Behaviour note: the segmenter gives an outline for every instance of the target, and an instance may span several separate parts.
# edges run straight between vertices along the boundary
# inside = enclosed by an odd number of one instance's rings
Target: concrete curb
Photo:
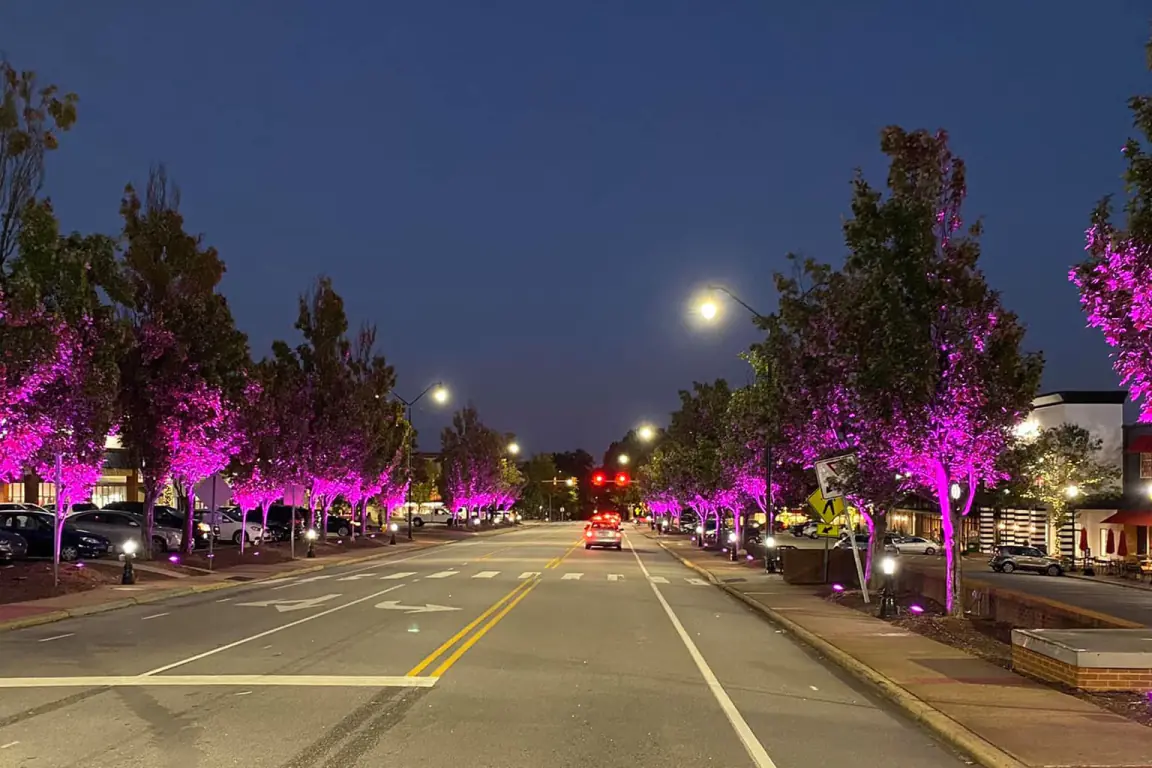
[[[828,641],[794,622],[782,614],[760,603],[717,579],[711,572],[682,556],[659,541],[661,547],[684,565],[705,577],[709,582],[763,615],[824,656],[828,658],[896,705],[915,721],[922,724],[948,744],[971,757],[986,768],[1029,768],[1025,764],[912,694],[887,677],[837,647]]]
[[[1092,583],[1096,583],[1118,588],[1129,589],[1152,593],[1152,588],[1146,585],[1125,583],[1099,579],[1096,577],[1087,576],[1065,572],[1063,575],[1066,578],[1076,579]]]
[[[388,550],[368,555],[350,558],[335,562],[293,569],[249,581],[224,581],[180,587],[92,605],[54,611],[0,622],[0,633],[52,623],[67,619],[99,614],[134,606],[147,604],[194,594],[256,586],[266,581],[318,572],[327,569],[352,565],[401,554],[405,550]],[[423,545],[415,545],[416,550],[425,551],[458,543],[456,540]],[[484,533],[486,538],[524,529],[522,527]]]

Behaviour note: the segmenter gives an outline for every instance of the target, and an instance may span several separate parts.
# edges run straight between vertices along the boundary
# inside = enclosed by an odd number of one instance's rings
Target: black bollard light
[[[727,539],[729,546],[729,560],[736,563],[739,549],[739,535],[734,531],[729,533]]]
[[[134,571],[133,562],[137,549],[137,542],[132,539],[128,539],[122,546],[122,553],[119,557],[119,560],[124,563],[121,579],[121,585],[132,585],[136,583],[136,579]]]
[[[315,529],[308,529],[305,534],[305,537],[308,543],[308,547],[306,555],[307,558],[312,558],[316,557],[314,549],[314,545],[318,535]]]
[[[895,617],[897,612],[893,585],[893,581],[898,565],[896,558],[891,556],[884,556],[881,561],[881,570],[884,577],[884,581],[880,597],[879,618],[884,619]]]
[[[394,546],[396,543],[396,534],[398,530],[398,524],[393,522],[389,526],[390,535],[389,544]]]
[[[765,567],[767,573],[778,573],[776,560],[779,552],[776,548],[776,541],[774,535],[766,535],[764,540],[765,548]]]

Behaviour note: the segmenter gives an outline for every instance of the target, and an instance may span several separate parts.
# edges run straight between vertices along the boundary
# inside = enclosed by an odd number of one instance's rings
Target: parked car
[[[20,502],[0,502],[0,512],[13,511],[27,511],[48,512],[44,508],[36,504]]]
[[[138,551],[144,551],[144,519],[129,513],[106,510],[74,512],[68,519],[68,523],[80,528],[93,531],[109,539],[117,553],[122,552],[125,544],[130,541],[134,543]],[[166,536],[153,531],[154,548],[163,552],[168,548]],[[179,531],[177,535],[176,545],[178,546]]]
[[[93,510],[100,508],[95,503],[88,501],[90,502],[79,502],[72,504],[71,508],[69,512],[72,513]],[[55,512],[56,508],[55,503],[44,505],[44,510],[50,512]]]
[[[1045,555],[1038,548],[1027,546],[1003,545],[995,548],[993,556],[989,562],[990,567],[995,571],[1005,573],[1011,573],[1017,570],[1038,572],[1053,576],[1061,576],[1064,571],[1062,563],[1056,558]]]
[[[14,560],[21,559],[27,556],[28,546],[27,540],[17,533],[4,530],[0,530],[0,563],[8,563]]]
[[[35,557],[52,557],[54,549],[54,517],[51,513],[29,510],[0,512],[0,530],[16,533],[27,541],[27,555]],[[83,558],[98,558],[107,555],[113,544],[107,538],[96,533],[65,524],[61,532],[61,542],[60,555],[62,561],[73,561]]]
[[[163,505],[155,505],[153,515],[153,542],[155,546],[162,543],[156,539],[163,539],[163,547],[164,551],[179,550],[180,546],[184,522],[184,515],[174,508]],[[130,513],[143,520],[145,513],[144,502],[118,501],[106,505],[103,509]],[[199,523],[194,530],[196,547],[207,547],[213,529],[208,524]]]
[[[892,545],[899,554],[914,554],[933,555],[941,550],[941,544],[926,538],[917,536],[898,536],[893,539]]]
[[[268,509],[267,524],[265,535],[266,540],[279,541],[286,541],[291,538],[292,524],[295,521],[296,538],[301,539],[304,535],[308,513],[305,508],[273,503]],[[262,520],[262,516],[257,512],[257,520]]]
[[[238,545],[242,539],[247,543],[261,542],[264,538],[264,528],[261,521],[262,517],[260,511],[249,511],[245,521],[239,508],[233,507],[219,510],[214,513],[204,512],[198,513],[197,519],[211,524],[218,533],[219,539],[230,541]]]

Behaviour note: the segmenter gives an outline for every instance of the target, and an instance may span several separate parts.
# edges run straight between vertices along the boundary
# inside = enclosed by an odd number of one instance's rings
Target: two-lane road
[[[690,766],[810,768],[857,763],[863,757],[888,768],[953,768],[966,763],[640,536],[629,536],[622,552],[583,549],[579,525],[556,525],[440,547],[420,554],[56,623],[0,635],[0,766],[155,768],[349,768],[353,766],[419,765],[431,768],[538,768],[542,766]]]

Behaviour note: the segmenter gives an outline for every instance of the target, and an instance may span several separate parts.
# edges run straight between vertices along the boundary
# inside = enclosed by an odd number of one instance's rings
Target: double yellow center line
[[[439,663],[431,673],[430,677],[439,677],[446,673],[460,658],[503,618],[541,582],[538,576],[534,576],[522,582],[440,646],[409,671],[406,676],[417,677],[434,664]],[[551,560],[545,565],[545,569],[555,568],[572,552],[576,550],[583,542],[582,537],[561,555]]]
[[[534,577],[523,582],[500,599],[420,662],[407,673],[407,677],[417,677],[459,643],[455,650],[440,662],[431,674],[432,677],[440,677],[445,673],[477,642],[494,626],[500,621],[530,592],[540,583],[538,578]]]

